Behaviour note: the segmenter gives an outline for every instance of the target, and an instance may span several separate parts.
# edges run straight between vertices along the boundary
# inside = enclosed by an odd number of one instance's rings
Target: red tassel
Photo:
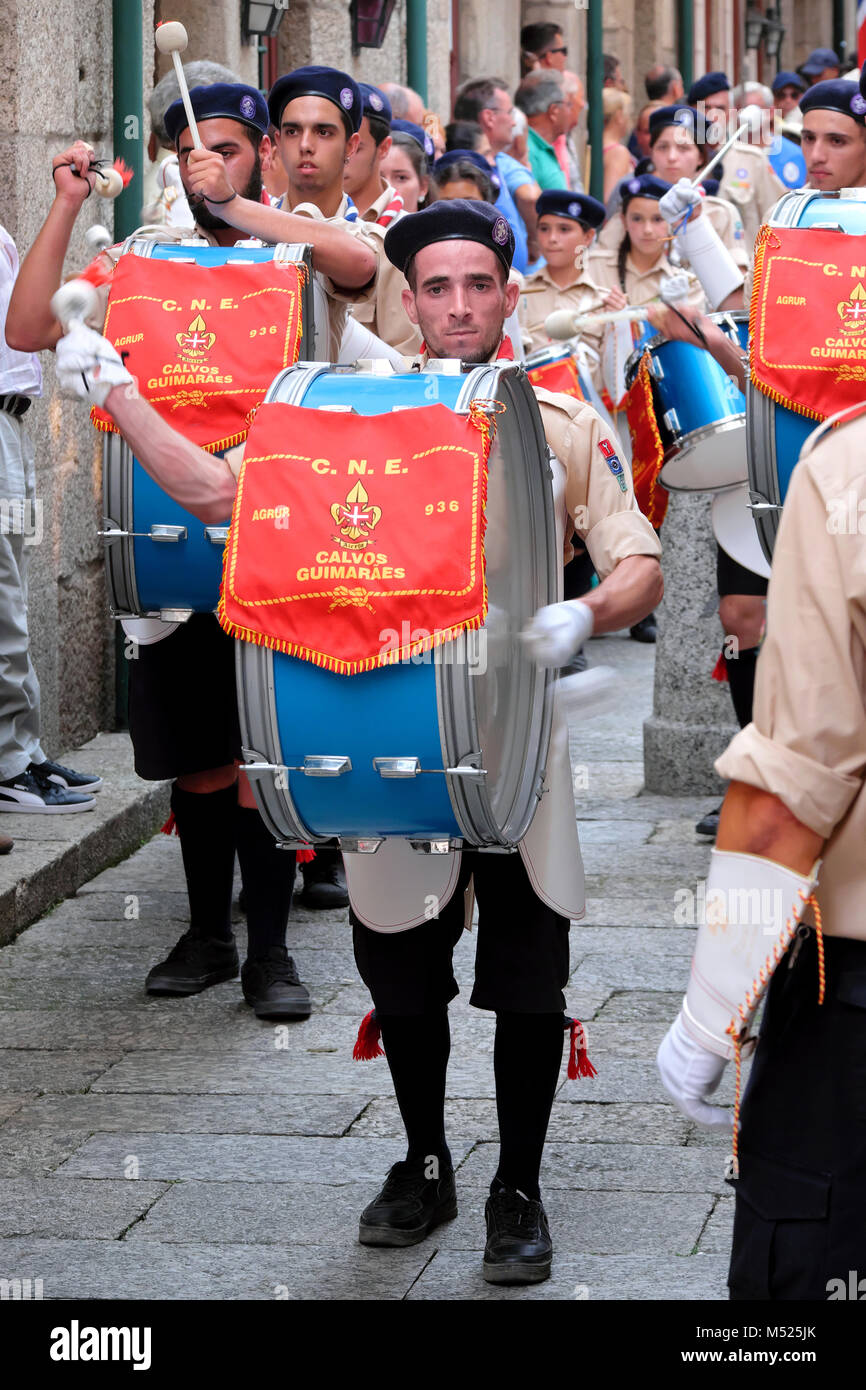
[[[113,168],[120,173],[123,182],[123,186],[127,188],[133,177],[133,170],[121,157],[117,157],[113,162]]]
[[[596,1076],[597,1072],[588,1057],[586,1045],[586,1030],[579,1019],[574,1018],[566,1021],[570,1031],[570,1048],[567,1075],[569,1079],[574,1080],[583,1077],[590,1078]]]
[[[100,252],[75,278],[84,280],[98,288],[112,280],[114,265]]]
[[[372,1060],[377,1057],[385,1055],[380,1043],[381,1031],[376,1018],[375,1008],[365,1016],[360,1026],[353,1050],[353,1060],[358,1061]]]
[[[301,848],[296,853],[296,860],[297,864],[301,864],[309,862],[315,859],[315,850],[311,848]]]
[[[723,648],[712,671],[712,679],[722,683],[728,681],[727,661],[725,653]]]
[[[171,811],[167,820],[161,828],[161,833],[168,835],[179,835],[175,815],[173,811]]]

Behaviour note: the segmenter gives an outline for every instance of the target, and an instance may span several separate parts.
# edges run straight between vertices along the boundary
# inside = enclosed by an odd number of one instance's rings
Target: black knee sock
[[[171,806],[180,840],[190,907],[190,930],[200,938],[232,939],[231,908],[235,850],[235,819],[237,790],[235,785],[213,792],[195,793],[180,789],[175,782],[171,796]]]
[[[295,878],[296,853],[280,848],[256,809],[238,806],[236,844],[244,891],[248,938],[248,959],[262,956],[271,946],[284,946]]]
[[[377,1009],[376,1017],[381,1029],[382,1041],[407,1135],[407,1160],[420,1163],[435,1155],[444,1167],[451,1168],[452,1161],[445,1137],[444,1122],[444,1103],[447,1066],[450,1052],[450,1032],[448,1012],[446,1007],[438,1012],[415,1016],[382,1015]]]
[[[731,697],[737,719],[742,729],[752,721],[752,710],[756,665],[759,647],[739,651],[737,657],[728,657],[726,663]]]
[[[518,1014],[497,1012],[494,1057],[497,1107],[500,1135],[500,1159],[495,1179],[509,1187],[516,1187],[530,1198],[539,1199],[539,1177],[542,1153],[561,1064],[564,1039],[564,1014]]]

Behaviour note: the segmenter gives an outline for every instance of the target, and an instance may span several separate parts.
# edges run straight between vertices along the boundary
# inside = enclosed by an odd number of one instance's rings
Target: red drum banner
[[[644,353],[638,372],[626,398],[627,417],[632,444],[632,476],[635,495],[640,509],[655,528],[660,526],[666,514],[669,498],[668,492],[657,480],[664,461],[664,451],[655,415],[650,370],[650,353]]]
[[[279,370],[298,361],[301,332],[301,292],[306,267],[295,263],[281,264],[268,261],[208,266],[147,258],[128,253],[120,258],[113,275],[103,333],[123,356],[141,395],[184,437],[212,452],[226,449],[246,438],[250,416]],[[98,429],[117,432],[109,415],[95,407],[90,416]]]
[[[386,665],[433,647],[483,623],[487,607],[483,544],[491,423],[481,403],[474,402],[468,418],[439,404],[373,416],[328,412],[279,403],[266,404],[257,413],[246,446],[225,555],[219,620],[226,632],[348,675]]]
[[[819,420],[862,400],[866,383],[866,255],[862,237],[817,229],[780,228],[764,225],[757,238],[750,316],[751,354],[751,377],[755,387],[788,409]]]

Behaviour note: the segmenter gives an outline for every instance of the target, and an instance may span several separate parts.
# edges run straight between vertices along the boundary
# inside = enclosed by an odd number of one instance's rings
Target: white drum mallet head
[[[62,285],[54,294],[50,303],[51,310],[62,325],[65,333],[76,324],[83,323],[96,311],[98,302],[96,291],[92,284],[82,278],[74,278]]]
[[[85,242],[89,250],[96,255],[110,247],[113,240],[106,227],[100,224],[93,224],[85,234]]]
[[[185,26],[180,21],[168,21],[159,25],[155,32],[155,44],[160,52],[171,55],[192,138],[196,148],[202,148],[202,142],[200,138],[189,95],[189,91],[182,65],[180,55],[188,46],[188,36]]]

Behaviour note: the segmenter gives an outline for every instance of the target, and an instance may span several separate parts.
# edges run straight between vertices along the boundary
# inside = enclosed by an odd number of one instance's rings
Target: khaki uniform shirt
[[[520,325],[526,350],[530,353],[552,341],[544,328],[546,318],[557,309],[568,309],[578,314],[601,311],[606,291],[597,286],[584,268],[575,273],[570,283],[564,287],[558,286],[550,275],[549,270],[545,266],[524,279],[518,309]],[[601,334],[600,330],[593,333],[585,333],[581,335],[595,350],[599,350]]]
[[[395,189],[387,183],[385,190],[360,219],[378,244],[379,270],[375,296],[368,301],[353,308],[352,314],[372,332],[400,353],[411,357],[419,352],[423,341],[420,329],[409,320],[402,302],[402,292],[408,286],[405,277],[388,259],[384,251],[384,236],[388,229],[379,225],[377,219],[395,196]]]
[[[826,840],[817,894],[827,934],[866,939],[866,544],[863,533],[866,502],[866,420],[862,417],[822,436],[815,448],[805,447],[789,488],[775,547],[768,595],[767,633],[758,659],[753,722],[738,734],[715,765],[721,777],[739,780],[775,795],[797,819]]]
[[[611,573],[618,562],[630,555],[661,556],[661,547],[654,531],[637,506],[627,465],[622,473],[622,488],[599,445],[608,440],[622,462],[621,445],[592,407],[574,398],[536,388],[544,429],[552,452],[553,490],[558,543],[567,559],[572,553],[569,536],[576,530],[587,549],[601,580]],[[369,927],[388,932],[405,930],[425,922],[425,902],[435,896],[442,910],[454,892],[460,872],[461,851],[427,856],[415,853],[406,840],[386,840],[375,855],[348,853],[344,855],[350,899],[357,916]],[[585,913],[583,869],[577,832],[566,720],[556,701],[544,793],[519,850],[534,890],[542,901],[569,919],[580,919]],[[471,894],[466,906],[471,921]],[[557,598],[562,599],[562,577]]]
[[[746,250],[751,258],[759,226],[766,220],[769,211],[787,190],[772,168],[765,152],[761,148],[736,141],[723,158],[724,174],[719,186],[719,196],[733,204],[741,216],[745,232]]]
[[[716,196],[708,196],[703,200],[701,216],[707,216],[720,239],[738,266],[745,270],[749,260],[749,249],[746,244],[743,222],[737,207],[731,202]],[[617,212],[607,220],[597,237],[594,245],[617,251],[625,233],[625,226],[621,211]],[[681,264],[684,269],[689,269],[689,262],[683,257]],[[679,240],[675,237],[672,245],[677,245]]]
[[[625,291],[630,306],[641,307],[659,299],[661,288],[668,278],[683,269],[672,265],[664,253],[651,269],[639,271],[628,254],[625,266]],[[618,265],[618,250],[594,249],[589,252],[587,269],[592,278],[605,294],[611,288],[621,289]],[[706,298],[699,281],[691,272],[687,272],[689,279],[689,293],[686,301],[690,307],[706,312]]]

